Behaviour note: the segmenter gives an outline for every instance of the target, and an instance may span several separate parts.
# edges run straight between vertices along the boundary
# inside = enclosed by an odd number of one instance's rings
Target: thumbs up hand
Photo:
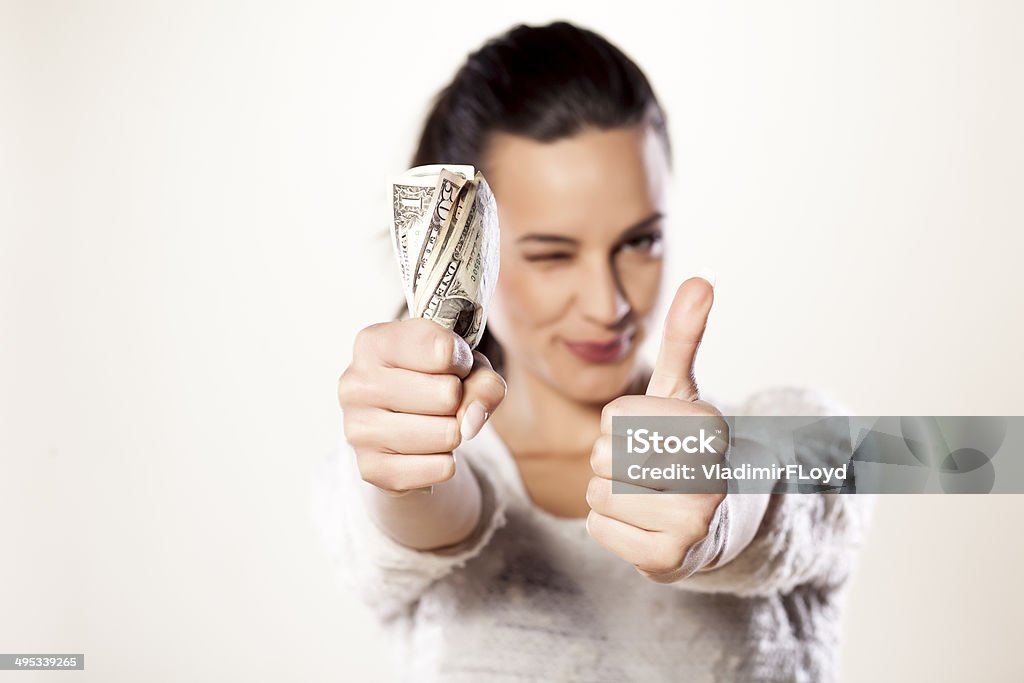
[[[713,302],[713,288],[707,280],[695,277],[687,280],[678,288],[666,318],[663,340],[646,395],[620,397],[607,404],[602,413],[601,436],[595,443],[591,456],[591,465],[595,475],[589,482],[586,498],[591,510],[587,519],[587,529],[592,538],[634,566],[639,573],[658,583],[670,583],[682,579],[684,559],[690,547],[707,537],[717,509],[725,497],[724,493],[686,494],[612,493],[612,417],[617,416],[694,416],[721,417],[721,412],[711,404],[701,400],[694,372],[696,356]]]

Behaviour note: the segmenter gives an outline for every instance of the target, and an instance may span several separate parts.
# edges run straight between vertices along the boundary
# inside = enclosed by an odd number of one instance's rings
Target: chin
[[[622,395],[627,389],[634,375],[635,362],[632,354],[619,363],[606,365],[600,364],[574,363],[575,367],[567,367],[554,378],[560,391],[567,396],[579,402],[605,404]]]

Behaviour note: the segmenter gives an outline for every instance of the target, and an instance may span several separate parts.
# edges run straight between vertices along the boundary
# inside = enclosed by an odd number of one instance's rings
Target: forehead
[[[608,130],[587,129],[571,137],[547,143],[499,132],[492,137],[485,156],[486,177],[495,194],[502,228],[514,234],[537,231],[554,232],[580,238],[588,236],[611,236],[658,211],[663,211],[668,169],[662,142],[648,125]]]

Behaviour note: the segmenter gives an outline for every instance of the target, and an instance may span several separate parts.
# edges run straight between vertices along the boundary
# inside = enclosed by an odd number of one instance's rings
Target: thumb
[[[506,384],[503,378],[495,371],[486,357],[478,351],[473,352],[474,362],[471,372],[463,381],[463,397],[456,416],[459,423],[462,442],[470,440],[479,432],[485,422],[504,399],[506,392]]]
[[[699,400],[699,391],[694,373],[694,369],[697,351],[702,339],[714,298],[713,285],[702,277],[692,277],[681,284],[677,290],[665,321],[662,343],[646,395],[694,401]]]

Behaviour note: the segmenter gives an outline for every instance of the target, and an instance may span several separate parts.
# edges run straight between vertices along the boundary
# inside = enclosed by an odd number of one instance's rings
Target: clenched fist
[[[667,316],[662,346],[645,396],[622,396],[607,404],[602,412],[601,435],[595,444],[590,458],[594,474],[589,483],[586,500],[591,508],[587,521],[588,533],[597,541],[614,553],[635,566],[638,572],[654,581],[667,583],[679,580],[683,571],[683,562],[689,549],[708,535],[717,509],[726,494],[612,493],[612,417],[617,416],[692,416],[721,417],[721,411],[701,399],[694,374],[695,359],[713,302],[713,289],[708,281],[692,277],[679,286]]]
[[[356,335],[352,362],[340,378],[338,389],[339,402],[343,410],[345,437],[355,450],[362,479],[395,496],[450,480],[456,472],[453,451],[462,441],[474,437],[505,396],[506,384],[482,354],[471,351],[465,340],[430,320],[414,318],[371,325]]]

